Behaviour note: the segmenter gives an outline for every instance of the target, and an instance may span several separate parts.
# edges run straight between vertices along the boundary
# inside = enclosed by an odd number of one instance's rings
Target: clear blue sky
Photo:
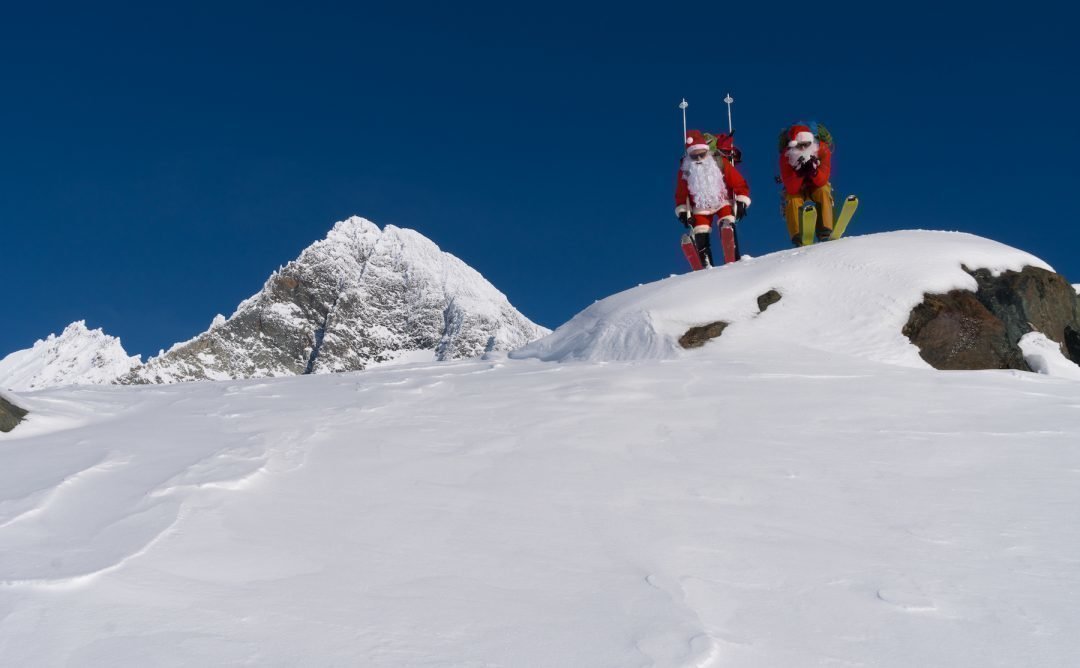
[[[530,318],[556,327],[593,300],[685,269],[671,199],[681,133],[677,102],[689,99],[691,124],[710,131],[725,126],[723,95],[735,95],[735,126],[755,204],[739,231],[745,252],[757,255],[788,247],[775,184],[777,131],[789,122],[810,117],[826,123],[837,138],[834,186],[863,200],[852,234],[907,228],[951,229],[978,233],[1039,254],[1074,282],[1080,282],[1074,202],[1078,96],[1073,18],[1035,6],[1014,6],[1024,17],[937,5],[857,6],[744,3],[744,10],[713,3],[590,5],[580,3],[478,4],[340,3],[102,3],[8,7],[0,24],[0,275],[4,284],[0,355],[25,347],[78,318],[121,338],[129,352],[147,354],[196,334],[260,288],[267,275],[351,214],[418,230],[479,270]]]

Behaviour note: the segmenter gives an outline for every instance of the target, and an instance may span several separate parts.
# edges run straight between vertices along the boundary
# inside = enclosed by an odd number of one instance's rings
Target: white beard
[[[819,142],[815,140],[810,147],[803,149],[796,147],[788,148],[786,151],[787,160],[790,166],[797,169],[800,165],[800,158],[803,165],[813,157],[819,156]]]
[[[716,160],[710,156],[700,162],[695,161],[688,157],[684,158],[682,165],[682,170],[686,179],[690,193],[693,197],[695,210],[703,212],[714,212],[730,202],[727,189],[720,166]]]

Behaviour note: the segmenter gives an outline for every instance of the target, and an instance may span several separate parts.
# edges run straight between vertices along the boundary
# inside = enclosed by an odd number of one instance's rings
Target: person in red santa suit
[[[720,152],[713,154],[703,134],[697,130],[690,130],[685,138],[686,150],[679,169],[675,197],[675,214],[687,228],[693,227],[695,245],[703,266],[713,265],[710,236],[712,222],[715,216],[720,226],[732,226],[744,217],[751,202],[748,184],[729,159]]]
[[[819,240],[827,240],[832,231],[834,220],[833,198],[829,181],[831,173],[831,152],[828,145],[821,143],[808,126],[797,124],[787,130],[787,143],[781,146],[780,167],[785,196],[784,213],[790,237],[796,246],[801,245],[799,222],[800,209],[809,199],[816,204],[818,211],[816,235]]]

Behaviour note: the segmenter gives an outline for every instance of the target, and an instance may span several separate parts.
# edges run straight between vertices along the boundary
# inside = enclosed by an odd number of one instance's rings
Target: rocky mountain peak
[[[515,348],[547,332],[520,314],[497,289],[476,271],[417,232],[389,225],[381,229],[365,218],[353,217],[335,224],[326,237],[305,249],[297,259],[271,274],[260,292],[241,303],[231,318],[216,321],[209,330],[155,358],[122,379],[131,383],[257,377],[359,370],[403,357],[442,360],[479,355],[487,350]]]

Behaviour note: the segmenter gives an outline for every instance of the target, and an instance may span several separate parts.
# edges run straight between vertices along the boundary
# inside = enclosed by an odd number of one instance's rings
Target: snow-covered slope
[[[480,359],[376,368],[354,373],[162,386],[57,388],[18,396],[29,418],[0,439],[0,664],[21,666],[272,665],[452,666],[1068,666],[1080,655],[1080,525],[1074,519],[1080,500],[1080,381],[1016,371],[939,372],[918,364],[889,332],[917,290],[946,290],[966,281],[953,263],[1003,269],[1038,260],[971,236],[921,234],[889,236],[888,248],[952,248],[950,261],[918,257],[934,275],[889,282],[874,276],[849,249],[875,250],[875,239],[853,239],[643,286],[591,307],[539,346],[560,363],[489,353]],[[665,337],[720,316],[735,323],[716,342],[676,355]],[[1032,334],[1022,345],[1051,371],[1066,362],[1050,343]],[[785,296],[758,316],[755,299],[771,287]],[[822,288],[820,274],[846,273],[859,284]],[[615,321],[637,331],[619,342]]]
[[[0,664],[26,666],[273,665],[452,666],[974,666],[1069,665],[1080,653],[1080,585],[1079,384],[1022,372],[943,372],[886,365],[797,347],[706,349],[677,360],[597,364],[488,360],[374,369],[363,373],[170,386],[57,389],[20,397],[32,417],[0,440]]]
[[[823,245],[785,251],[634,288],[595,303],[553,333],[512,354],[516,357],[533,357],[549,361],[663,359],[683,354],[676,341],[691,327],[718,321],[731,323],[715,345],[728,345],[740,339],[748,341],[797,342],[817,350],[841,353],[907,366],[927,367],[902,331],[913,307],[923,300],[924,293],[943,293],[955,289],[976,290],[976,280],[962,268],[987,269],[996,274],[1030,265],[1051,270],[1048,264],[1030,254],[987,239],[963,233],[903,231],[847,239]],[[757,297],[773,289],[782,294],[782,300],[759,315]]]
[[[68,325],[60,335],[50,334],[46,339],[37,341],[31,348],[14,352],[0,360],[0,388],[21,391],[79,383],[86,384],[108,383],[141,363],[139,356],[128,356],[118,338],[107,335],[100,329],[89,330],[83,320]]]
[[[511,306],[506,297],[476,271],[417,232],[388,225],[382,231],[373,223],[357,216],[336,224],[327,237],[304,250],[299,258],[273,274],[259,293],[244,301],[230,318],[217,317],[208,331],[152,359],[125,378],[125,382],[153,382],[260,377],[360,370],[376,364],[423,355],[429,360],[447,360],[517,347],[546,333]]]

